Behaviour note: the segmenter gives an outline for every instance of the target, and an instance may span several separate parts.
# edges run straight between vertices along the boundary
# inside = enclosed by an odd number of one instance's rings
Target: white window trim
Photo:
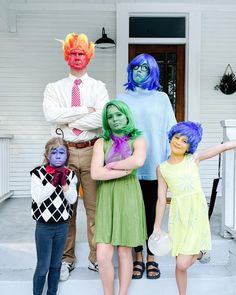
[[[116,78],[117,94],[124,91],[123,85],[127,79],[128,51],[128,44],[135,43],[146,44],[186,44],[185,79],[185,119],[189,120],[198,121],[200,120],[200,60],[201,38],[201,13],[199,5],[185,5],[181,4],[177,5],[171,4],[137,4],[138,3],[129,4],[117,3],[117,38],[116,42],[117,46],[116,53]],[[182,38],[176,43],[177,39],[161,38],[129,38],[129,17],[134,15],[141,16],[186,16],[186,38]]]

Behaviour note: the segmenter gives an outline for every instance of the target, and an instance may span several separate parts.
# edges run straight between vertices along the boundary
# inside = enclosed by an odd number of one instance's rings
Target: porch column
[[[222,198],[223,196],[222,212],[221,235],[226,238],[232,237],[236,238],[236,149],[225,152],[223,155],[223,163],[222,168],[223,166],[222,177]],[[223,141],[234,140],[236,139],[236,120],[225,120],[220,122],[223,129]]]
[[[13,191],[10,191],[9,178],[9,162],[10,158],[9,155],[10,155],[9,151],[10,141],[12,137],[12,135],[0,135],[0,203],[4,200],[12,196],[13,195]]]

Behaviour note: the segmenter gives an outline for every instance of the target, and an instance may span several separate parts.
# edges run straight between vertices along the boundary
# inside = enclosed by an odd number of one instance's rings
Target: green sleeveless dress
[[[199,172],[199,168],[192,155],[187,155],[179,164],[171,164],[166,161],[160,165],[160,170],[162,175],[165,180],[172,195],[170,207],[168,227],[169,227],[169,233],[173,242],[172,255],[175,256],[182,254],[190,255],[197,254],[202,250],[211,250],[211,240],[210,227],[208,217],[208,207],[201,185]]]
[[[146,227],[146,222],[144,205],[140,186],[135,170],[132,174],[120,178],[98,182],[96,205],[95,228],[95,241],[98,243],[107,243],[116,246],[124,246],[133,247],[144,244],[147,238]],[[105,159],[112,145],[112,140],[104,141],[104,147]],[[128,143],[132,149],[133,141],[129,139]]]

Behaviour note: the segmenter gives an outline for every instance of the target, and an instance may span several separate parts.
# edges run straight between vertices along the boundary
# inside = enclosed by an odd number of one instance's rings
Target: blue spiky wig
[[[123,85],[128,89],[134,91],[137,86],[133,79],[133,68],[138,65],[143,64],[141,63],[146,62],[149,66],[150,72],[148,76],[144,82],[142,84],[142,88],[145,89],[151,90],[155,90],[159,89],[160,86],[159,81],[159,77],[160,73],[158,64],[153,56],[145,53],[142,53],[131,60],[131,61],[128,65],[127,69],[128,77],[128,81]]]
[[[193,154],[196,150],[200,141],[201,141],[202,137],[203,130],[201,126],[201,124],[189,121],[184,121],[178,123],[171,128],[168,134],[169,141],[171,141],[172,137],[175,135],[173,134],[179,134],[182,136],[186,136],[188,139],[189,148],[188,153],[189,153]]]

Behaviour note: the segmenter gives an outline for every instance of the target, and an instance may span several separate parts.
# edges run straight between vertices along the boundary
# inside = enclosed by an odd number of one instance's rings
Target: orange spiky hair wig
[[[87,36],[84,34],[79,34],[79,35],[75,33],[71,33],[66,36],[65,41],[62,41],[63,45],[64,53],[64,58],[67,62],[70,52],[75,49],[84,51],[87,56],[88,60],[90,60],[94,55],[94,43],[90,41],[89,43]]]

